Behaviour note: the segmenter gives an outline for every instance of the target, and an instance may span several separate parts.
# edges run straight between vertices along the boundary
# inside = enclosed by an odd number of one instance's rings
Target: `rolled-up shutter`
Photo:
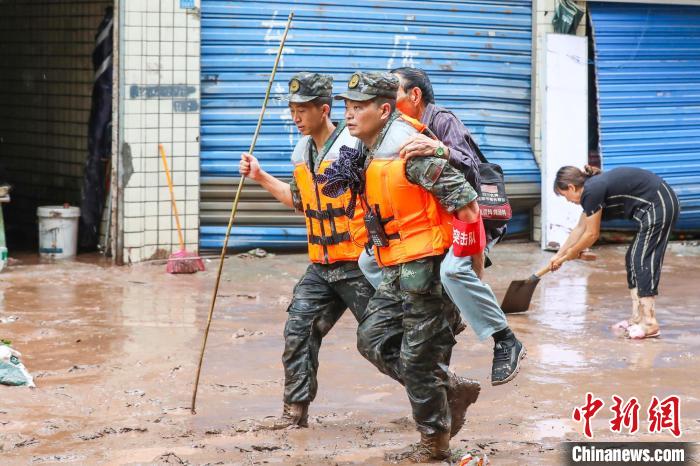
[[[530,0],[441,2],[421,1],[378,1],[356,2],[333,0],[320,3],[291,1],[226,1],[202,0],[201,212],[201,244],[203,248],[220,247],[234,191],[239,157],[250,143],[272,65],[289,11],[294,9],[295,17],[272,91],[272,96],[255,152],[265,170],[284,179],[291,177],[290,153],[299,135],[287,112],[287,104],[282,98],[286,93],[288,80],[298,71],[314,71],[332,74],[335,79],[335,92],[342,90],[353,70],[386,70],[401,66],[416,66],[428,71],[434,87],[437,103],[454,111],[472,131],[486,156],[504,167],[509,193],[515,199],[539,196],[539,172],[529,145],[531,55],[531,4]],[[304,244],[306,240],[302,217],[283,207],[253,183],[248,182],[243,197],[231,242],[232,246]],[[341,102],[332,112],[336,119],[343,118]]]
[[[700,230],[700,7],[639,4],[621,4],[588,2],[594,38],[601,160],[604,170],[620,166],[635,166],[653,171],[665,179],[678,194],[681,204],[681,216],[676,228],[684,230]]]

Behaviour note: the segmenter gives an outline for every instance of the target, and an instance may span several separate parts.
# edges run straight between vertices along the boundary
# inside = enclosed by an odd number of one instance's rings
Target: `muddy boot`
[[[405,449],[386,454],[385,459],[392,462],[423,463],[445,460],[449,457],[451,453],[449,447],[449,431],[432,435],[421,434],[421,439],[419,443],[410,445]]]
[[[659,326],[655,314],[655,298],[653,297],[643,297],[639,299],[639,310],[641,318],[639,323],[630,326],[627,330],[626,335],[628,338],[635,339],[654,338],[660,335]]]
[[[464,378],[450,372],[447,392],[447,396],[451,417],[451,425],[450,438],[454,437],[461,429],[465,423],[467,407],[476,402],[480,392],[480,384],[476,381]]]
[[[261,427],[270,430],[279,430],[288,428],[293,426],[300,427],[308,427],[308,410],[309,402],[305,403],[284,403],[283,412],[282,416],[269,421],[264,422]]]

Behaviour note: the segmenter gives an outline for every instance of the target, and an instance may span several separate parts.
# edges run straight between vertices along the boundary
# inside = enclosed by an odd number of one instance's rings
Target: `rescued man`
[[[509,327],[507,320],[491,288],[481,280],[485,255],[457,257],[451,247],[440,267],[441,281],[447,293],[457,306],[462,315],[481,341],[490,336],[494,339],[491,385],[505,384],[517,375],[526,350]],[[433,156],[443,158],[463,173],[470,184],[478,192],[480,188],[479,159],[475,152],[475,144],[468,130],[457,116],[445,108],[435,105],[433,89],[427,73],[421,69],[404,67],[390,71],[400,80],[397,95],[397,108],[404,114],[425,124],[436,138],[421,134],[414,134],[405,141],[401,149],[401,156],[405,158]],[[503,232],[486,229],[487,252],[500,238]],[[361,256],[360,265],[364,272],[364,262]]]
[[[323,339],[348,307],[359,322],[363,317],[369,299],[375,291],[359,269],[357,261],[364,242],[362,234],[362,208],[357,208],[352,218],[345,215],[349,195],[336,198],[327,197],[321,192],[315,179],[337,156],[342,145],[354,146],[356,141],[348,132],[343,121],[335,127],[330,118],[332,99],[332,76],[308,72],[296,74],[289,82],[289,107],[293,121],[302,135],[292,154],[293,180],[288,184],[263,171],[255,157],[247,153],[242,154],[239,169],[241,174],[257,182],[283,204],[305,214],[310,265],[295,287],[284,331],[285,346],[283,356],[285,376],[282,416],[266,426],[275,430],[292,426],[307,427],[308,409],[317,392],[318,354]]]
[[[382,279],[368,305],[365,315],[358,328],[358,348],[367,359],[394,372],[393,378],[403,380],[412,408],[413,416],[422,438],[419,443],[389,456],[391,460],[407,460],[421,462],[446,459],[449,455],[449,440],[462,426],[464,419],[453,422],[448,397],[448,388],[454,379],[448,368],[452,348],[455,342],[452,330],[443,310],[449,302],[443,294],[439,271],[442,258],[452,242],[452,215],[467,221],[478,217],[477,195],[461,173],[449,165],[446,160],[433,157],[414,157],[406,161],[399,157],[401,145],[417,131],[395,110],[399,79],[388,73],[358,73],[351,75],[347,91],[334,98],[345,100],[345,120],[350,133],[361,141],[357,148],[364,154],[365,192],[360,196],[366,212],[365,225],[375,245],[375,255],[382,268]],[[479,387],[460,380],[456,391],[466,407],[477,398]],[[387,347],[396,347],[397,338],[401,343],[397,352],[387,351]]]

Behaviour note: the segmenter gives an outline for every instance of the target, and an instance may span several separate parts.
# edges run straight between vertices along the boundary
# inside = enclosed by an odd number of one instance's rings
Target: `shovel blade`
[[[540,280],[535,275],[525,280],[516,280],[511,283],[502,302],[501,307],[504,313],[513,313],[524,312],[528,310],[532,296],[536,287]]]

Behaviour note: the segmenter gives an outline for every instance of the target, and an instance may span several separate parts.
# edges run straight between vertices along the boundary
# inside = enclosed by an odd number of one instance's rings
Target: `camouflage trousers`
[[[441,257],[430,257],[395,266],[383,267],[382,272],[382,281],[370,301],[365,315],[358,328],[358,350],[381,371],[404,385],[412,407],[413,416],[419,431],[428,435],[449,431],[451,423],[447,399],[448,371],[452,348],[455,343],[451,324],[446,317],[448,308],[453,305],[443,292],[439,274]]]
[[[322,341],[348,307],[359,323],[363,318],[369,300],[375,291],[358,268],[354,271],[346,269],[340,272],[322,264],[311,264],[294,289],[292,301],[288,308],[288,315],[284,331],[285,349],[282,357],[285,374],[284,403],[312,402],[315,398],[318,386],[317,373],[319,364],[318,357]]]

